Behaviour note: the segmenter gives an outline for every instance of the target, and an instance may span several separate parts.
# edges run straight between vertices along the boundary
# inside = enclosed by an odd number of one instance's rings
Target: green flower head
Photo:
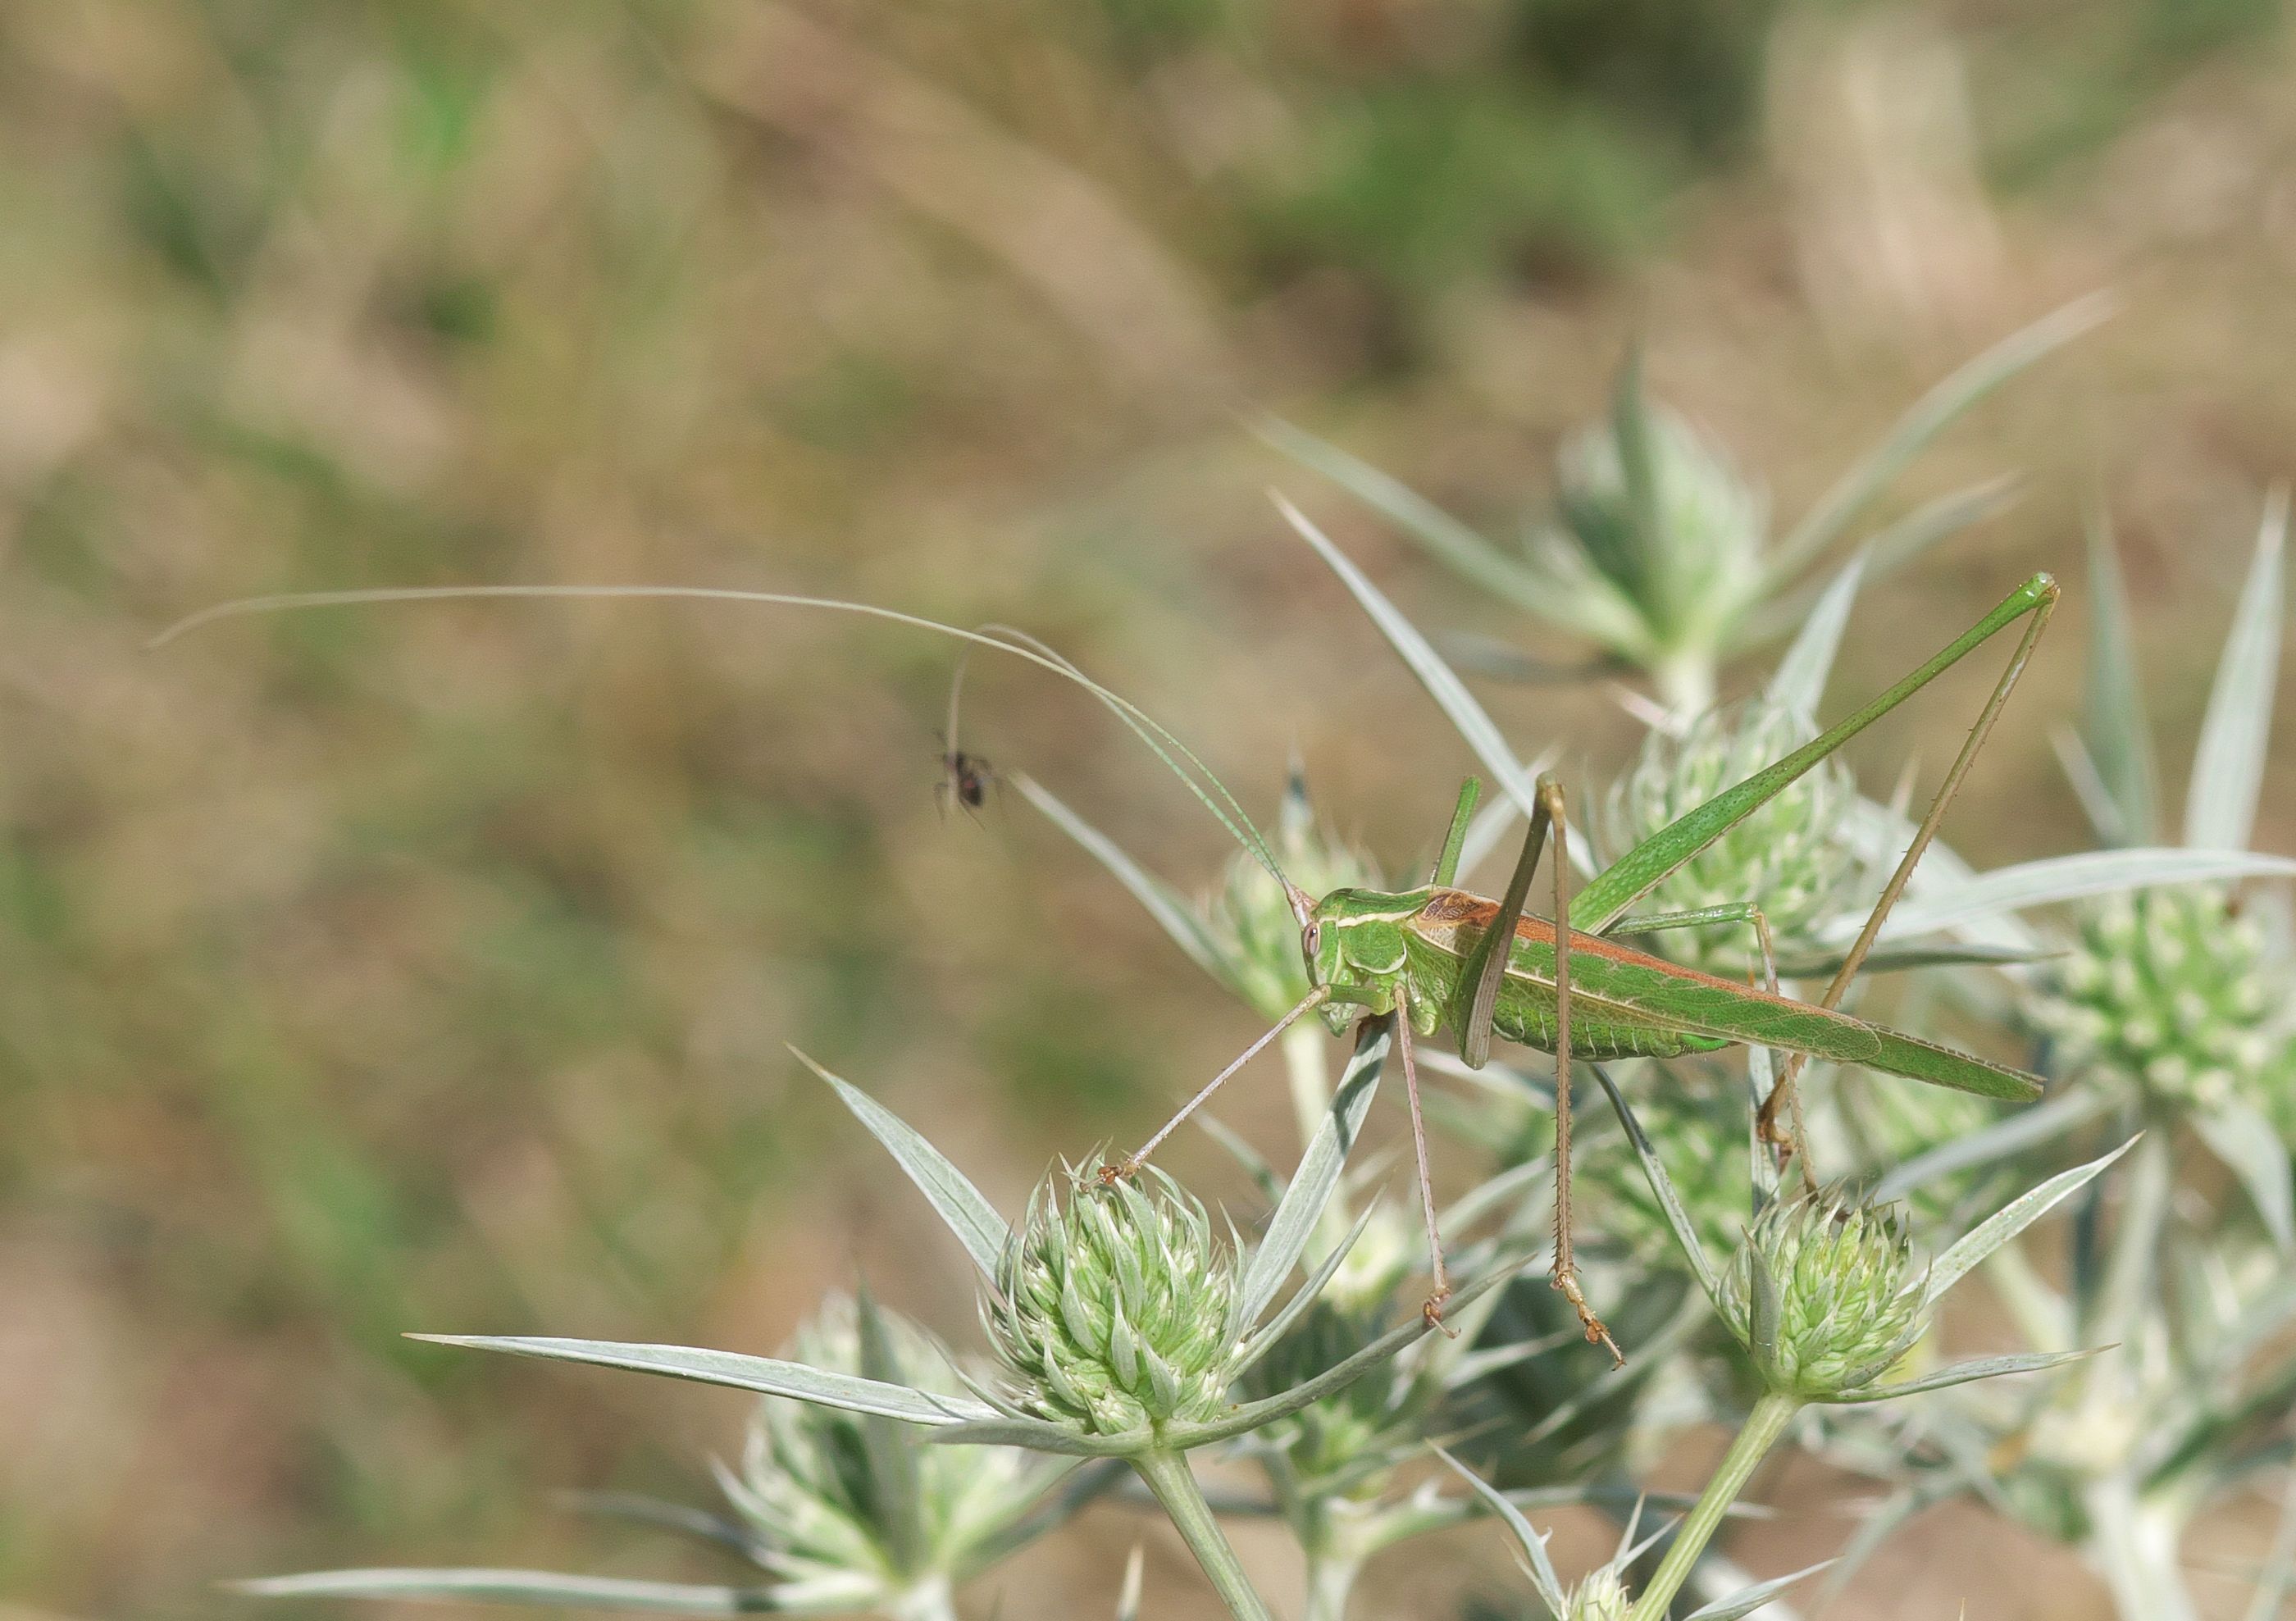
[[[2240,1098],[2270,1109],[2282,1100],[2296,1037],[2296,975],[2256,918],[2241,913],[2226,890],[2211,886],[2187,886],[2112,896],[2086,907],[2079,916],[2077,942],[2028,1009],[2033,1025],[2056,1041],[2066,1073],[2124,1088],[2161,1108],[2204,1109]]]
[[[760,1402],[749,1429],[741,1470],[722,1475],[728,1499],[752,1532],[757,1560],[800,1594],[836,1595],[857,1609],[892,1604],[922,1582],[964,1579],[984,1562],[997,1534],[1031,1503],[1041,1491],[1024,1453],[1007,1447],[884,1449],[870,1433],[873,1420],[849,1411],[778,1398]],[[947,1351],[926,1331],[890,1311],[840,1295],[831,1297],[793,1339],[785,1355],[814,1367],[892,1382],[959,1399],[965,1388]]]
[[[1091,1434],[1129,1434],[1170,1420],[1204,1420],[1224,1410],[1237,1339],[1240,1266],[1234,1236],[1217,1233],[1204,1208],[1162,1172],[1150,1166],[1134,1179],[1106,1183],[1067,1167],[1039,1185],[998,1266],[997,1300],[983,1306],[988,1331],[1005,1365],[1023,1384],[1020,1404],[1038,1416]]]
[[[1768,1388],[1808,1400],[1830,1400],[1876,1382],[1917,1339],[1926,1321],[1921,1279],[1911,1275],[1910,1247],[1901,1207],[1855,1203],[1839,1188],[1772,1204],[1754,1220],[1722,1281],[1718,1306],[1728,1328],[1747,1349]]]

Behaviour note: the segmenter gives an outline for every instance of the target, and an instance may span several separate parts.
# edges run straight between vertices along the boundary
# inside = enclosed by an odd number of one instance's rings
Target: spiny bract
[[[1000,1300],[983,1305],[988,1328],[1004,1362],[1024,1383],[1021,1403],[1048,1420],[1098,1435],[1130,1434],[1168,1420],[1203,1420],[1224,1410],[1237,1330],[1234,1317],[1240,1289],[1239,1257],[1233,1236],[1218,1234],[1203,1208],[1160,1170],[1148,1166],[1134,1178],[1104,1184],[1068,1167],[1039,1184],[1004,1251],[997,1280]]]

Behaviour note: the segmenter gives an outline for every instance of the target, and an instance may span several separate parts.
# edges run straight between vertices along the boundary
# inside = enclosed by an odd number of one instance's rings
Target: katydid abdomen
[[[2039,1082],[2030,1075],[1818,1006],[1789,999],[1684,967],[1594,934],[1573,932],[1570,951],[1570,1037],[1573,1052],[1598,1058],[1665,1057],[1745,1044],[1850,1064],[1991,1097],[2027,1101],[2039,1094]],[[1497,904],[1464,891],[1439,888],[1403,924],[1415,1006],[1435,1005],[1441,1022],[1454,1022],[1460,1006],[1459,975]],[[1492,1025],[1497,1035],[1551,1052],[1555,1039],[1554,925],[1528,913],[1519,919]]]

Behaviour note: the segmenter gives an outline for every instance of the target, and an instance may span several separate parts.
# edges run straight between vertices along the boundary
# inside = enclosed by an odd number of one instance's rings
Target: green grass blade
[[[2284,487],[2272,492],[2255,553],[2217,674],[2194,764],[2185,813],[2185,843],[2196,849],[2240,850],[2248,847],[2260,793],[2278,673],[2284,606],[2284,545],[2289,511],[2289,493]]]
[[[1868,725],[1890,711],[1998,631],[2041,606],[2056,589],[2046,576],[2036,576],[2012,593],[1985,618],[1909,675],[1804,747],[1689,812],[1628,853],[1582,888],[1571,903],[1571,926],[1599,934],[1660,882]]]
[[[1269,416],[1255,422],[1255,432],[1271,446],[1337,483],[1391,521],[1431,555],[1472,584],[1563,629],[1575,630],[1556,610],[1557,595],[1531,569],[1395,479],[1343,450],[1288,422]]]
[[[1944,428],[1999,386],[2049,354],[2094,328],[2112,313],[2114,303],[2108,294],[2092,294],[2056,311],[2005,339],[1958,369],[1917,400],[1877,446],[1849,468],[1775,547],[1768,572],[1770,580],[1783,585],[1833,543],[1856,518]]]
[[[984,1276],[993,1281],[1011,1235],[1008,1224],[967,1178],[920,1134],[879,1103],[792,1048],[799,1060],[835,1090],[840,1100],[884,1146],[965,1248]]]
[[[1765,691],[1770,703],[1814,722],[1866,565],[1867,553],[1861,550],[1837,574],[1816,602]]]
[[[1883,939],[1902,939],[1956,929],[2039,906],[2095,896],[2159,886],[2296,875],[2296,860],[2268,854],[2165,847],[2085,852],[2003,867],[1902,901],[1883,933]]]
[[[773,1589],[693,1584],[586,1576],[538,1570],[507,1568],[344,1568],[230,1583],[234,1592],[269,1598],[323,1598],[496,1603],[676,1615],[724,1615],[808,1612],[777,1600]],[[810,1613],[849,1613],[850,1598]]]
[[[2091,602],[2087,692],[2082,739],[2119,823],[2112,842],[2127,845],[2158,841],[2158,780],[2150,725],[2144,703],[2126,588],[2109,515],[2100,507],[2090,516],[2087,540]]]
[[[1303,1154],[1299,1167],[1270,1218],[1267,1233],[1248,1263],[1235,1310],[1234,1337],[1240,1338],[1268,1306],[1300,1257],[1336,1188],[1381,1078],[1391,1036],[1387,1021],[1367,1021],[1336,1087],[1331,1107]]]
[[[2134,1136],[2116,1149],[2084,1165],[2062,1172],[2016,1199],[1949,1247],[1931,1265],[1924,1289],[1925,1303],[1932,1306],[1967,1273],[2126,1154],[2137,1140]]]
[[[1136,899],[1190,961],[1222,985],[1232,985],[1232,977],[1210,931],[1186,901],[1168,883],[1141,867],[1130,856],[1028,774],[1015,771],[1004,777],[1029,803],[1106,869]]]
[[[1287,500],[1276,495],[1275,503],[1288,522],[1315,549],[1356,598],[1481,762],[1526,816],[1537,807],[1532,777],[1546,757],[1527,769],[1516,761],[1496,725],[1424,636],[1316,526]]]
[[[972,1398],[939,1396],[912,1388],[811,1367],[800,1363],[729,1352],[666,1345],[540,1337],[461,1336],[418,1334],[408,1338],[431,1343],[493,1351],[520,1356],[631,1371],[784,1396],[825,1406],[931,1426],[996,1418],[995,1410]]]

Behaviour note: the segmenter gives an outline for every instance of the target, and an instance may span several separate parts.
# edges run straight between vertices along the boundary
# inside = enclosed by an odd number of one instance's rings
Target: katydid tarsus
[[[1555,1255],[1551,1281],[1571,1303],[1589,1339],[1619,1353],[1577,1281],[1570,1196],[1570,1068],[1573,1058],[1666,1057],[1747,1044],[1786,1053],[1787,1060],[1760,1114],[1765,1135],[1782,1145],[1800,1136],[1781,1127],[1801,1063],[1814,1056],[2001,1099],[2030,1100],[2040,1087],[2032,1076],[1841,1013],[1837,1009],[2017,681],[2058,597],[2054,580],[2038,574],[1919,668],[1810,742],[1677,819],[1569,895],[1566,808],[1560,783],[1543,775],[1521,856],[1503,897],[1494,902],[1453,887],[1476,786],[1464,787],[1429,884],[1397,893],[1349,888],[1316,898],[1292,884],[1236,799],[1193,752],[1141,708],[1032,639],[968,630],[887,608],[838,599],[710,587],[492,585],[294,594],[224,603],[178,623],[156,642],[228,615],[307,607],[478,598],[655,598],[746,602],[857,614],[926,630],[1028,661],[1086,690],[1129,727],[1285,890],[1298,922],[1311,988],[1298,1004],[1201,1090],[1111,1175],[1130,1172],[1280,1031],[1315,1011],[1341,1034],[1355,1019],[1392,1019],[1402,1060],[1434,1288],[1423,1310],[1438,1323],[1449,1285],[1434,1213],[1413,1042],[1449,1026],[1469,1066],[1486,1063],[1495,1036],[1552,1052],[1556,1065]],[[1620,944],[1617,937],[1719,921],[1745,922],[1770,957],[1759,900],[1693,913],[1636,917],[1630,909],[1675,871],[1823,759],[2001,631],[2026,620],[2017,646],[1856,942],[1816,1004],[1693,970]],[[1526,912],[1531,882],[1547,843],[1553,842],[1552,919]]]

